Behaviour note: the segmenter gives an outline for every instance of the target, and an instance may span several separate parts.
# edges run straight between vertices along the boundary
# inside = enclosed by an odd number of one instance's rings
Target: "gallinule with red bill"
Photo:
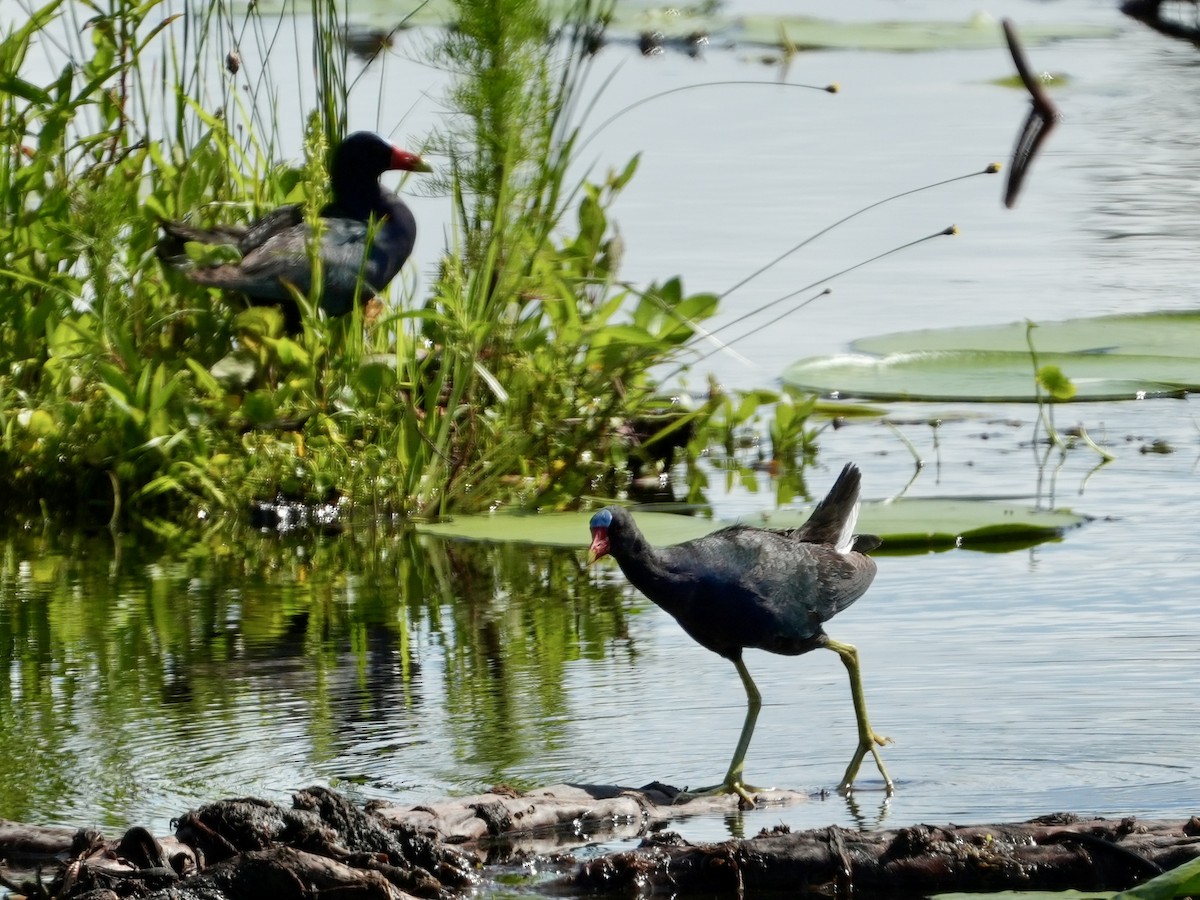
[[[362,303],[384,289],[411,255],[416,235],[416,219],[402,200],[379,184],[380,174],[389,170],[429,172],[432,168],[417,155],[396,147],[376,134],[358,131],[345,138],[334,151],[330,167],[332,201],[321,210],[322,224],[319,251],[323,274],[322,310],[334,317],[351,311],[356,295]],[[282,305],[288,332],[298,332],[301,321],[289,287],[308,295],[313,284],[309,244],[313,236],[298,203],[276,209],[248,226],[218,226],[206,230],[178,222],[161,222],[168,237],[160,244],[160,257],[183,269],[192,282],[244,294],[252,305]],[[190,267],[182,246],[188,241],[236,247],[243,258],[237,263]]]
[[[868,751],[873,757],[889,794],[894,790],[877,748],[890,740],[875,733],[868,721],[856,648],[827,636],[821,625],[863,595],[876,575],[876,564],[866,553],[882,543],[877,536],[853,534],[858,512],[861,475],[856,465],[847,463],[827,495],[800,528],[781,530],[735,525],[694,540],[659,549],[650,546],[627,510],[613,505],[592,516],[589,563],[611,554],[629,581],[650,600],[673,616],[696,642],[733,662],[746,690],[748,708],[741,735],[723,783],[691,793],[736,793],[745,804],[753,805],[752,788],[743,783],[743,766],[762,699],[742,659],[744,648],[756,648],[783,655],[799,655],[822,647],[836,652],[848,670],[858,729],[858,746],[838,788],[849,792]]]

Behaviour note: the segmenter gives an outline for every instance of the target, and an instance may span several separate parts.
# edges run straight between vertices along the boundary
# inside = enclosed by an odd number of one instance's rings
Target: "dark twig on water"
[[[1059,111],[1044,89],[1039,78],[1032,73],[1011,20],[1005,19],[1002,24],[1007,43],[1017,71],[1032,100],[1032,107],[1023,125],[1015,146],[1005,193],[1005,207],[1012,208],[1015,204],[1025,177],[1038,150],[1061,116]]]

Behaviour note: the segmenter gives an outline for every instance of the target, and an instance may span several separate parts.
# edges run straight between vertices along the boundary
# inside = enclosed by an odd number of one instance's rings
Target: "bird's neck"
[[[363,178],[360,173],[356,173],[357,177],[343,177],[334,179],[332,185],[333,201],[331,205],[346,217],[366,220],[373,213],[380,215],[388,212],[386,200],[390,196],[383,191],[377,180]]]
[[[631,584],[661,607],[670,611],[674,601],[680,601],[684,598],[673,589],[668,554],[653,547],[639,532],[634,538],[628,541],[618,554],[614,554],[621,569]]]

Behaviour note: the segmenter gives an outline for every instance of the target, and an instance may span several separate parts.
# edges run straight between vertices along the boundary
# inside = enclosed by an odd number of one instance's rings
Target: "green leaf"
[[[782,377],[787,385],[831,396],[886,400],[945,400],[995,402],[1030,402],[1037,400],[1030,353],[968,350],[946,351],[919,350],[880,357],[857,354],[801,360],[786,369]],[[1043,353],[1040,331],[1038,361],[1070,372],[1078,400],[1123,400],[1159,396],[1175,396],[1188,390],[1200,390],[1200,358]]]
[[[884,539],[884,551],[907,551],[964,547],[983,550],[1010,550],[1061,537],[1063,533],[1084,523],[1086,518],[1066,510],[1045,511],[986,500],[913,499],[862,504],[858,524],[859,532],[878,534]],[[478,516],[460,516],[448,521],[416,526],[420,532],[453,539],[560,546],[586,546],[589,539],[588,523],[592,513],[550,513],[538,515],[498,513]],[[664,546],[699,537],[735,523],[657,512],[636,512],[636,522],[654,546]],[[794,528],[806,521],[812,508],[776,513],[760,518],[742,520],[740,524],[777,528]]]
[[[0,94],[9,94],[13,96],[39,105],[48,106],[53,102],[52,96],[48,91],[29,82],[10,72],[2,72],[0,76]]]
[[[58,428],[52,415],[44,409],[24,409],[17,414],[17,422],[27,432],[35,438],[42,438],[51,437],[58,433]]]
[[[603,209],[599,203],[591,197],[584,197],[579,206],[579,239],[593,254],[598,247],[607,227],[607,218]]]
[[[184,244],[184,251],[188,258],[198,266],[208,267],[226,264],[235,264],[241,261],[242,255],[235,246],[227,244],[209,244],[193,241],[189,241]]]
[[[607,344],[629,344],[642,346],[656,343],[656,339],[644,329],[633,325],[608,326],[597,332],[592,344],[597,347]]]
[[[254,353],[244,348],[240,348],[232,351],[212,366],[210,372],[212,377],[229,391],[241,391],[248,387],[258,376],[258,360]]]
[[[287,368],[306,367],[310,365],[311,358],[308,352],[297,342],[289,338],[278,338],[264,337],[264,344],[273,351],[280,364]]]
[[[211,399],[222,399],[225,393],[219,381],[199,362],[191,358],[186,358],[186,364],[196,380],[196,387],[208,394]]]
[[[1055,400],[1070,400],[1077,394],[1077,388],[1058,366],[1049,365],[1040,367],[1037,373],[1037,380],[1041,387],[1050,393]]]
[[[271,392],[260,390],[251,392],[245,396],[242,406],[242,412],[250,422],[256,425],[262,425],[272,422],[277,418],[275,406]]]
[[[681,301],[675,308],[675,313],[679,316],[692,321],[699,321],[709,317],[716,312],[719,304],[719,299],[717,295],[710,293],[693,294]]]
[[[1035,379],[1031,377],[1034,361],[1028,342],[1031,323],[1023,322],[1006,325],[908,332],[861,339],[851,345],[857,354],[803,360],[788,368],[783,377],[789,385],[828,394],[884,399],[1035,401]],[[1036,324],[1036,359],[1043,385],[1054,399],[1113,400],[1169,395],[1200,389],[1200,362],[1194,348],[1200,345],[1200,312],[1191,311],[1088,318]]]
[[[1036,346],[1039,353],[1075,353],[1096,356],[1128,355],[1194,358],[1200,342],[1200,311],[1185,311],[1094,317],[1037,323]],[[855,351],[880,356],[913,351],[971,350],[1028,352],[1027,323],[1023,321],[1003,325],[912,331],[859,339],[851,345]]]
[[[236,328],[260,340],[283,332],[283,318],[278,308],[257,306],[239,312],[236,316],[234,322]]]
[[[377,396],[385,391],[394,390],[398,382],[398,377],[395,366],[385,362],[372,361],[361,364],[355,374],[355,383],[358,390],[370,396]]]
[[[972,48],[1004,47],[1004,40],[999,24],[987,16],[964,17],[961,21],[912,20],[908,21],[833,21],[797,16],[748,15],[739,20],[743,41],[778,44],[781,25],[793,45],[816,49],[854,49],[902,52]],[[1027,45],[1069,37],[1082,38],[1101,37],[1114,34],[1115,28],[1074,23],[1066,24],[1022,22],[1021,39]]]
[[[417,525],[417,531],[450,539],[490,542],[532,544],[546,546],[586,547],[590,539],[588,523],[593,513],[551,513],[532,515],[509,513],[498,513],[490,515],[461,516],[442,522]],[[674,544],[710,533],[723,525],[716,521],[666,513],[644,512],[637,514],[637,522],[649,541],[658,546]]]
[[[640,152],[632,157],[620,175],[610,178],[610,186],[613,191],[618,191],[624,188],[633,177],[637,169],[640,162]]]
[[[1171,900],[1188,896],[1193,896],[1200,893],[1200,858],[1196,858],[1131,889],[1115,894],[1114,900]]]

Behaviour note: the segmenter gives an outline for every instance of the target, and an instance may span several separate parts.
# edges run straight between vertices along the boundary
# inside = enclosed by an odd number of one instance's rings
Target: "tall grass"
[[[221,70],[227,50],[249,34],[268,57],[277,39],[253,7],[236,15],[227,4],[202,4],[181,14],[170,2],[115,0],[84,22],[64,21],[68,6],[52,0],[0,41],[0,138],[0,292],[0,486],[14,510],[176,530],[278,495],[340,502],[375,513],[437,514],[509,503],[557,505],[618,489],[630,455],[662,429],[651,369],[673,360],[718,302],[712,295],[687,296],[677,279],[636,291],[618,281],[620,247],[607,218],[612,201],[636,171],[636,157],[622,171],[581,182],[569,177],[587,76],[586,33],[608,10],[587,0],[558,22],[525,0],[460,0],[438,58],[460,73],[449,98],[457,114],[428,142],[448,159],[444,185],[454,212],[454,231],[430,294],[376,313],[328,321],[307,302],[302,335],[285,336],[275,311],[238,307],[162,268],[155,256],[158,218],[237,219],[291,201],[317,210],[324,194],[326,154],[347,128],[346,52],[335,38],[348,22],[347,6],[318,0],[312,10],[319,101],[310,112],[303,167],[273,165],[280,143],[272,111],[280,87],[269,76],[255,75],[248,88]],[[26,76],[29,53],[58,34],[75,35],[58,49],[67,59],[57,77],[41,85]]]

